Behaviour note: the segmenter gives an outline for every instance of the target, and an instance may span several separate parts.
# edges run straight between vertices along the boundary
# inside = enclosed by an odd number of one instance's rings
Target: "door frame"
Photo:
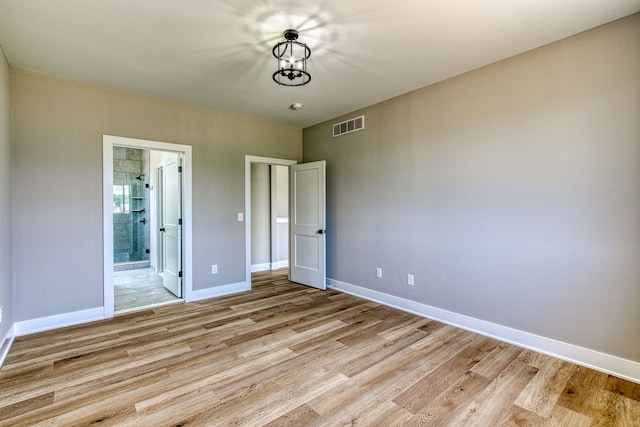
[[[298,161],[249,155],[245,155],[245,210],[244,214],[245,224],[245,269],[246,273],[245,278],[247,289],[251,289],[252,284],[251,279],[251,164],[256,163],[271,165],[279,165],[288,167],[299,163]]]
[[[103,303],[103,318],[110,318],[114,316],[113,257],[113,147],[124,147],[181,153],[183,157],[183,172],[182,176],[183,182],[183,212],[182,216],[183,222],[182,248],[183,268],[183,295],[185,302],[189,302],[193,299],[192,265],[192,147],[186,145],[138,139],[108,135],[103,135],[103,271],[104,296]]]

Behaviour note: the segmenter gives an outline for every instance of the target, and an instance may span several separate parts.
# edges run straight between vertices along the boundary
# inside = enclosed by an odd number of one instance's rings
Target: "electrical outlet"
[[[414,284],[414,275],[410,274],[408,274],[408,278],[407,283],[408,285],[413,286]]]
[[[213,274],[217,274],[218,272],[218,265],[212,265],[211,268],[211,273]]]
[[[376,278],[382,278],[382,269],[380,268],[376,268]]]

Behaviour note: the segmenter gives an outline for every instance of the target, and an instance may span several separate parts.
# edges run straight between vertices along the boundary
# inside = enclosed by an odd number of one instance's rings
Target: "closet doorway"
[[[289,213],[288,200],[288,188],[289,166],[297,164],[295,160],[282,159],[245,155],[245,247],[246,283],[250,286],[252,272],[288,267],[288,217]],[[286,235],[286,241],[282,242],[278,236]],[[282,188],[283,182],[286,182],[286,187]]]
[[[252,163],[251,168],[251,240],[252,244],[251,251],[251,271],[255,272],[287,268],[289,259],[289,201],[288,197],[289,187],[289,170],[287,166],[258,163]]]

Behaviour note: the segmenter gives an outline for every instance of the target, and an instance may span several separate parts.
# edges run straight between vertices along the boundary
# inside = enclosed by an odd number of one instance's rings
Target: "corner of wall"
[[[11,109],[9,63],[3,50],[0,45],[0,311],[0,338],[0,367],[13,341],[13,297],[12,216],[12,177],[11,154]]]

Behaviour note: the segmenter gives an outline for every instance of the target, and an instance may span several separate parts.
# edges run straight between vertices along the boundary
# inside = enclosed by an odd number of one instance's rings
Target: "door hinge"
[[[178,173],[182,173],[183,172],[183,168],[182,166],[178,166]]]
[[[182,219],[180,219],[182,218],[178,219],[178,225],[182,225]]]
[[[179,271],[178,276],[180,278],[184,277],[183,276],[183,272],[181,271]]]

